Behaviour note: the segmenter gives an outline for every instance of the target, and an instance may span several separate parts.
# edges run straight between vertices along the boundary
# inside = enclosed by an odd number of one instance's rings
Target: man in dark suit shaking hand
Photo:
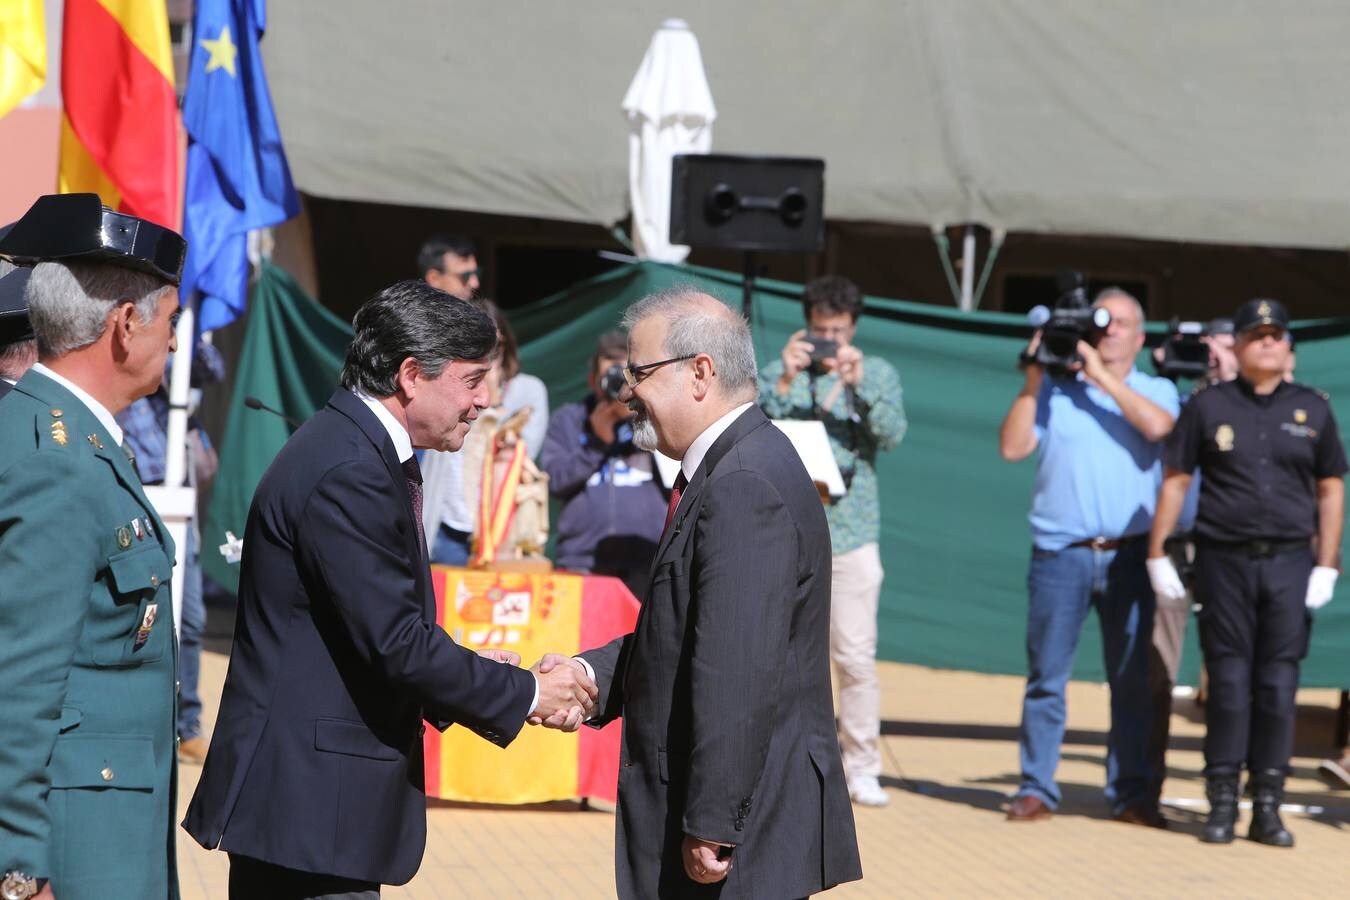
[[[830,536],[821,500],[792,445],[757,407],[754,349],[746,322],[721,302],[705,294],[678,289],[647,297],[630,309],[626,400],[634,410],[634,443],[682,461],[636,631],[574,660],[548,657],[545,666],[591,668],[601,693],[591,726],[623,716],[616,847],[616,882],[620,898],[799,898],[861,876],[852,811],[835,734],[829,671]]]
[[[214,736],[184,827],[201,845],[231,853],[230,897],[308,898],[377,896],[380,883],[405,884],[420,866],[426,838],[422,722],[463,725],[502,747],[510,743],[530,715],[573,729],[594,704],[595,687],[585,675],[563,665],[545,674],[517,669],[518,656],[494,650],[487,659],[455,644],[439,626],[421,526],[421,479],[413,447],[457,451],[487,398],[486,376],[497,339],[494,321],[478,309],[421,282],[408,281],[379,292],[357,311],[339,390],[287,443],[257,487],[247,522],[232,656]]]

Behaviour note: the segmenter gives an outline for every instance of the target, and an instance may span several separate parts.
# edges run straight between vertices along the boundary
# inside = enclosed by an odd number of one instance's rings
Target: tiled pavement
[[[866,879],[827,894],[840,900],[903,897],[1335,897],[1350,892],[1350,792],[1329,792],[1312,775],[1331,733],[1333,691],[1307,691],[1301,694],[1300,735],[1289,801],[1323,808],[1317,815],[1285,815],[1299,842],[1295,850],[1278,850],[1240,840],[1229,847],[1204,846],[1195,839],[1205,808],[1168,807],[1171,830],[1157,831],[1110,822],[1101,802],[1107,705],[1107,690],[1091,683],[1071,685],[1069,732],[1059,773],[1066,799],[1060,814],[1046,823],[1010,824],[1000,810],[1017,777],[1016,735],[1022,680],[884,664],[882,674],[886,784],[891,797],[889,808],[855,810]],[[567,803],[525,809],[472,807],[432,802],[426,857],[410,885],[383,890],[388,898],[612,898],[613,816]],[[1202,798],[1200,743],[1204,728],[1192,703],[1180,700],[1175,711],[1167,798],[1185,802]],[[225,855],[203,851],[180,831],[179,852],[184,900],[226,897]],[[206,652],[201,673],[208,729],[212,722],[226,668],[225,656]],[[180,793],[184,807],[194,788],[199,769],[184,765]]]

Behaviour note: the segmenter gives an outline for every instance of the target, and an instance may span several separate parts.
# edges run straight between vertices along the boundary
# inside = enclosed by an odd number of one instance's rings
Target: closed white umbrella
[[[669,243],[671,160],[676,153],[708,153],[712,145],[712,124],[717,115],[704,71],[697,38],[682,19],[667,19],[655,34],[621,105],[629,124],[629,177],[635,250],[640,257],[665,262],[681,262],[688,254],[690,248]]]

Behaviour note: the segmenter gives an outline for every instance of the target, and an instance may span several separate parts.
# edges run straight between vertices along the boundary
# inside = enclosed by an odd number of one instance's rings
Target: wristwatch
[[[28,900],[39,892],[42,886],[38,881],[25,873],[17,870],[10,870],[4,874],[3,881],[0,881],[0,900]]]

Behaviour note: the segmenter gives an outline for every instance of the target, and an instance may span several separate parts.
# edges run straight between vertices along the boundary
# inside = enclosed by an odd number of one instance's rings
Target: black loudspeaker
[[[673,156],[670,231],[672,243],[696,247],[740,250],[817,253],[824,248],[824,160],[794,157],[762,157],[716,154],[690,154]]]

